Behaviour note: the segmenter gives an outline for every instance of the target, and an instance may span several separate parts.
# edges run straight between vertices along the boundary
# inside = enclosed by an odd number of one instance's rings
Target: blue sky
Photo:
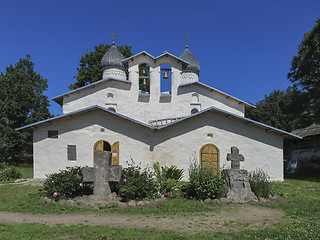
[[[184,37],[187,30],[191,39],[188,46],[200,64],[200,81],[245,101],[255,104],[274,89],[286,89],[290,84],[286,78],[292,58],[297,52],[297,48],[303,38],[304,32],[311,30],[320,14],[320,0],[201,0],[195,1],[185,0],[139,1],[76,0],[53,1],[43,0],[0,0],[0,25],[1,29],[0,46],[0,71],[4,72],[9,63],[14,63],[29,54],[34,62],[36,71],[48,80],[48,91],[44,92],[50,98],[69,91],[68,86],[76,80],[72,77],[77,74],[77,68],[81,55],[102,43],[111,45],[112,39],[106,35],[112,32],[112,27],[119,36],[116,40],[116,45],[128,44],[132,46],[132,52],[137,53],[144,50],[157,57],[166,50],[179,57],[185,47]],[[50,111],[55,114],[62,114],[60,106],[50,100]]]

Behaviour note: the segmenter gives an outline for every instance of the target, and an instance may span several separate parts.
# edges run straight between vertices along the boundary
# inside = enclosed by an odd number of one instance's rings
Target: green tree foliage
[[[268,95],[266,95],[264,99],[260,101],[256,104],[257,109],[249,109],[246,113],[246,117],[289,132],[295,129],[307,126],[311,124],[314,119],[310,116],[313,116],[313,113],[309,106],[308,98],[307,94],[302,92],[298,89],[294,87],[290,87],[285,91],[275,90]]]
[[[320,17],[311,31],[305,33],[304,38],[298,48],[298,52],[296,56],[294,56],[291,65],[290,71],[288,75],[288,79],[296,86],[301,87],[303,91],[307,93],[309,100],[311,109],[315,112],[315,120],[319,122],[320,120]]]
[[[101,44],[98,46],[94,46],[95,50],[93,51],[89,51],[83,55],[82,56],[79,62],[80,63],[78,69],[77,67],[78,73],[79,74],[73,78],[77,78],[75,83],[70,85],[69,88],[71,90],[81,87],[100,80],[102,79],[101,62],[102,59],[104,55],[109,49],[112,45],[107,45]],[[117,47],[122,54],[123,54],[125,58],[129,57],[133,55],[131,52],[131,46],[125,45],[123,46],[117,46]]]
[[[34,65],[29,54],[25,59],[21,59],[14,66],[11,64],[6,68],[6,72],[0,74],[0,150],[0,162],[6,162],[11,164],[20,163],[32,163],[32,135],[27,132],[23,132],[15,131],[16,128],[49,118],[51,116],[48,109],[49,105],[49,102],[47,98],[43,93],[48,87],[47,80],[34,71]]]

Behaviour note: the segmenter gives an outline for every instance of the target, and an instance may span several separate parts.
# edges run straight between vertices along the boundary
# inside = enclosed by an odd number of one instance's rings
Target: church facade
[[[103,79],[99,81],[71,91],[52,99],[63,107],[63,115],[22,127],[16,130],[32,130],[33,134],[34,178],[45,178],[47,174],[54,173],[69,166],[94,166],[94,150],[107,150],[112,152],[112,164],[119,164],[124,167],[132,160],[137,164],[141,163],[142,167],[152,167],[154,162],[158,162],[162,165],[175,165],[184,170],[186,180],[190,163],[193,159],[203,166],[210,166],[221,169],[230,168],[230,162],[227,162],[226,157],[232,146],[238,147],[245,160],[240,166],[250,171],[261,169],[265,170],[273,180],[283,180],[283,138],[295,139],[300,137],[246,118],[245,110],[254,106],[200,82],[199,77],[200,67],[198,62],[187,47],[179,58],[166,51],[159,56],[155,57],[144,51],[125,59],[116,46],[112,45],[110,49],[106,52],[101,62],[103,74]],[[163,91],[164,82],[169,82],[167,91]]]

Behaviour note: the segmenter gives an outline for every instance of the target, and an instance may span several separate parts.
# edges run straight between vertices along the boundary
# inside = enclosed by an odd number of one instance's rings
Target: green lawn
[[[270,203],[258,204],[268,207],[278,209],[282,209],[290,220],[276,226],[262,230],[249,230],[233,233],[223,233],[196,235],[189,236],[170,231],[162,231],[151,229],[126,229],[96,226],[87,226],[83,225],[50,227],[46,225],[36,224],[4,225],[0,225],[0,239],[90,239],[240,239],[295,239],[299,240],[312,239],[320,239],[320,183],[311,181],[293,180],[289,179],[282,183],[278,183],[274,184],[274,190],[277,194],[287,196]],[[68,207],[63,207],[57,204],[51,203],[44,203],[39,200],[38,187],[5,185],[0,187],[0,211],[12,211],[42,213],[67,213],[81,211],[85,210]],[[157,207],[143,208],[145,213],[152,213],[155,215],[165,212],[173,214],[176,212],[187,211],[209,211],[196,201],[178,200],[164,202],[166,203]],[[131,210],[113,210],[115,211],[136,214],[139,209],[133,209]],[[219,205],[214,207],[219,209]]]
[[[31,165],[21,165],[16,167],[21,171],[22,175],[22,178],[26,179],[29,178],[33,178],[33,166]]]

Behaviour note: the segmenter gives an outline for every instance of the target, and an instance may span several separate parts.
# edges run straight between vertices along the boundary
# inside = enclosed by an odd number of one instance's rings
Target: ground
[[[255,230],[269,227],[270,228],[281,222],[285,221],[283,210],[277,210],[249,204],[223,204],[219,212],[208,212],[180,214],[163,214],[159,215],[149,214],[126,214],[99,212],[91,212],[71,214],[37,214],[25,213],[1,212],[0,217],[0,224],[40,223],[51,226],[56,226],[57,224],[70,225],[83,224],[83,225],[116,227],[127,228],[136,228],[140,229],[149,228],[153,228],[159,230],[171,230],[185,234],[205,233],[224,232],[231,232],[249,229]]]

